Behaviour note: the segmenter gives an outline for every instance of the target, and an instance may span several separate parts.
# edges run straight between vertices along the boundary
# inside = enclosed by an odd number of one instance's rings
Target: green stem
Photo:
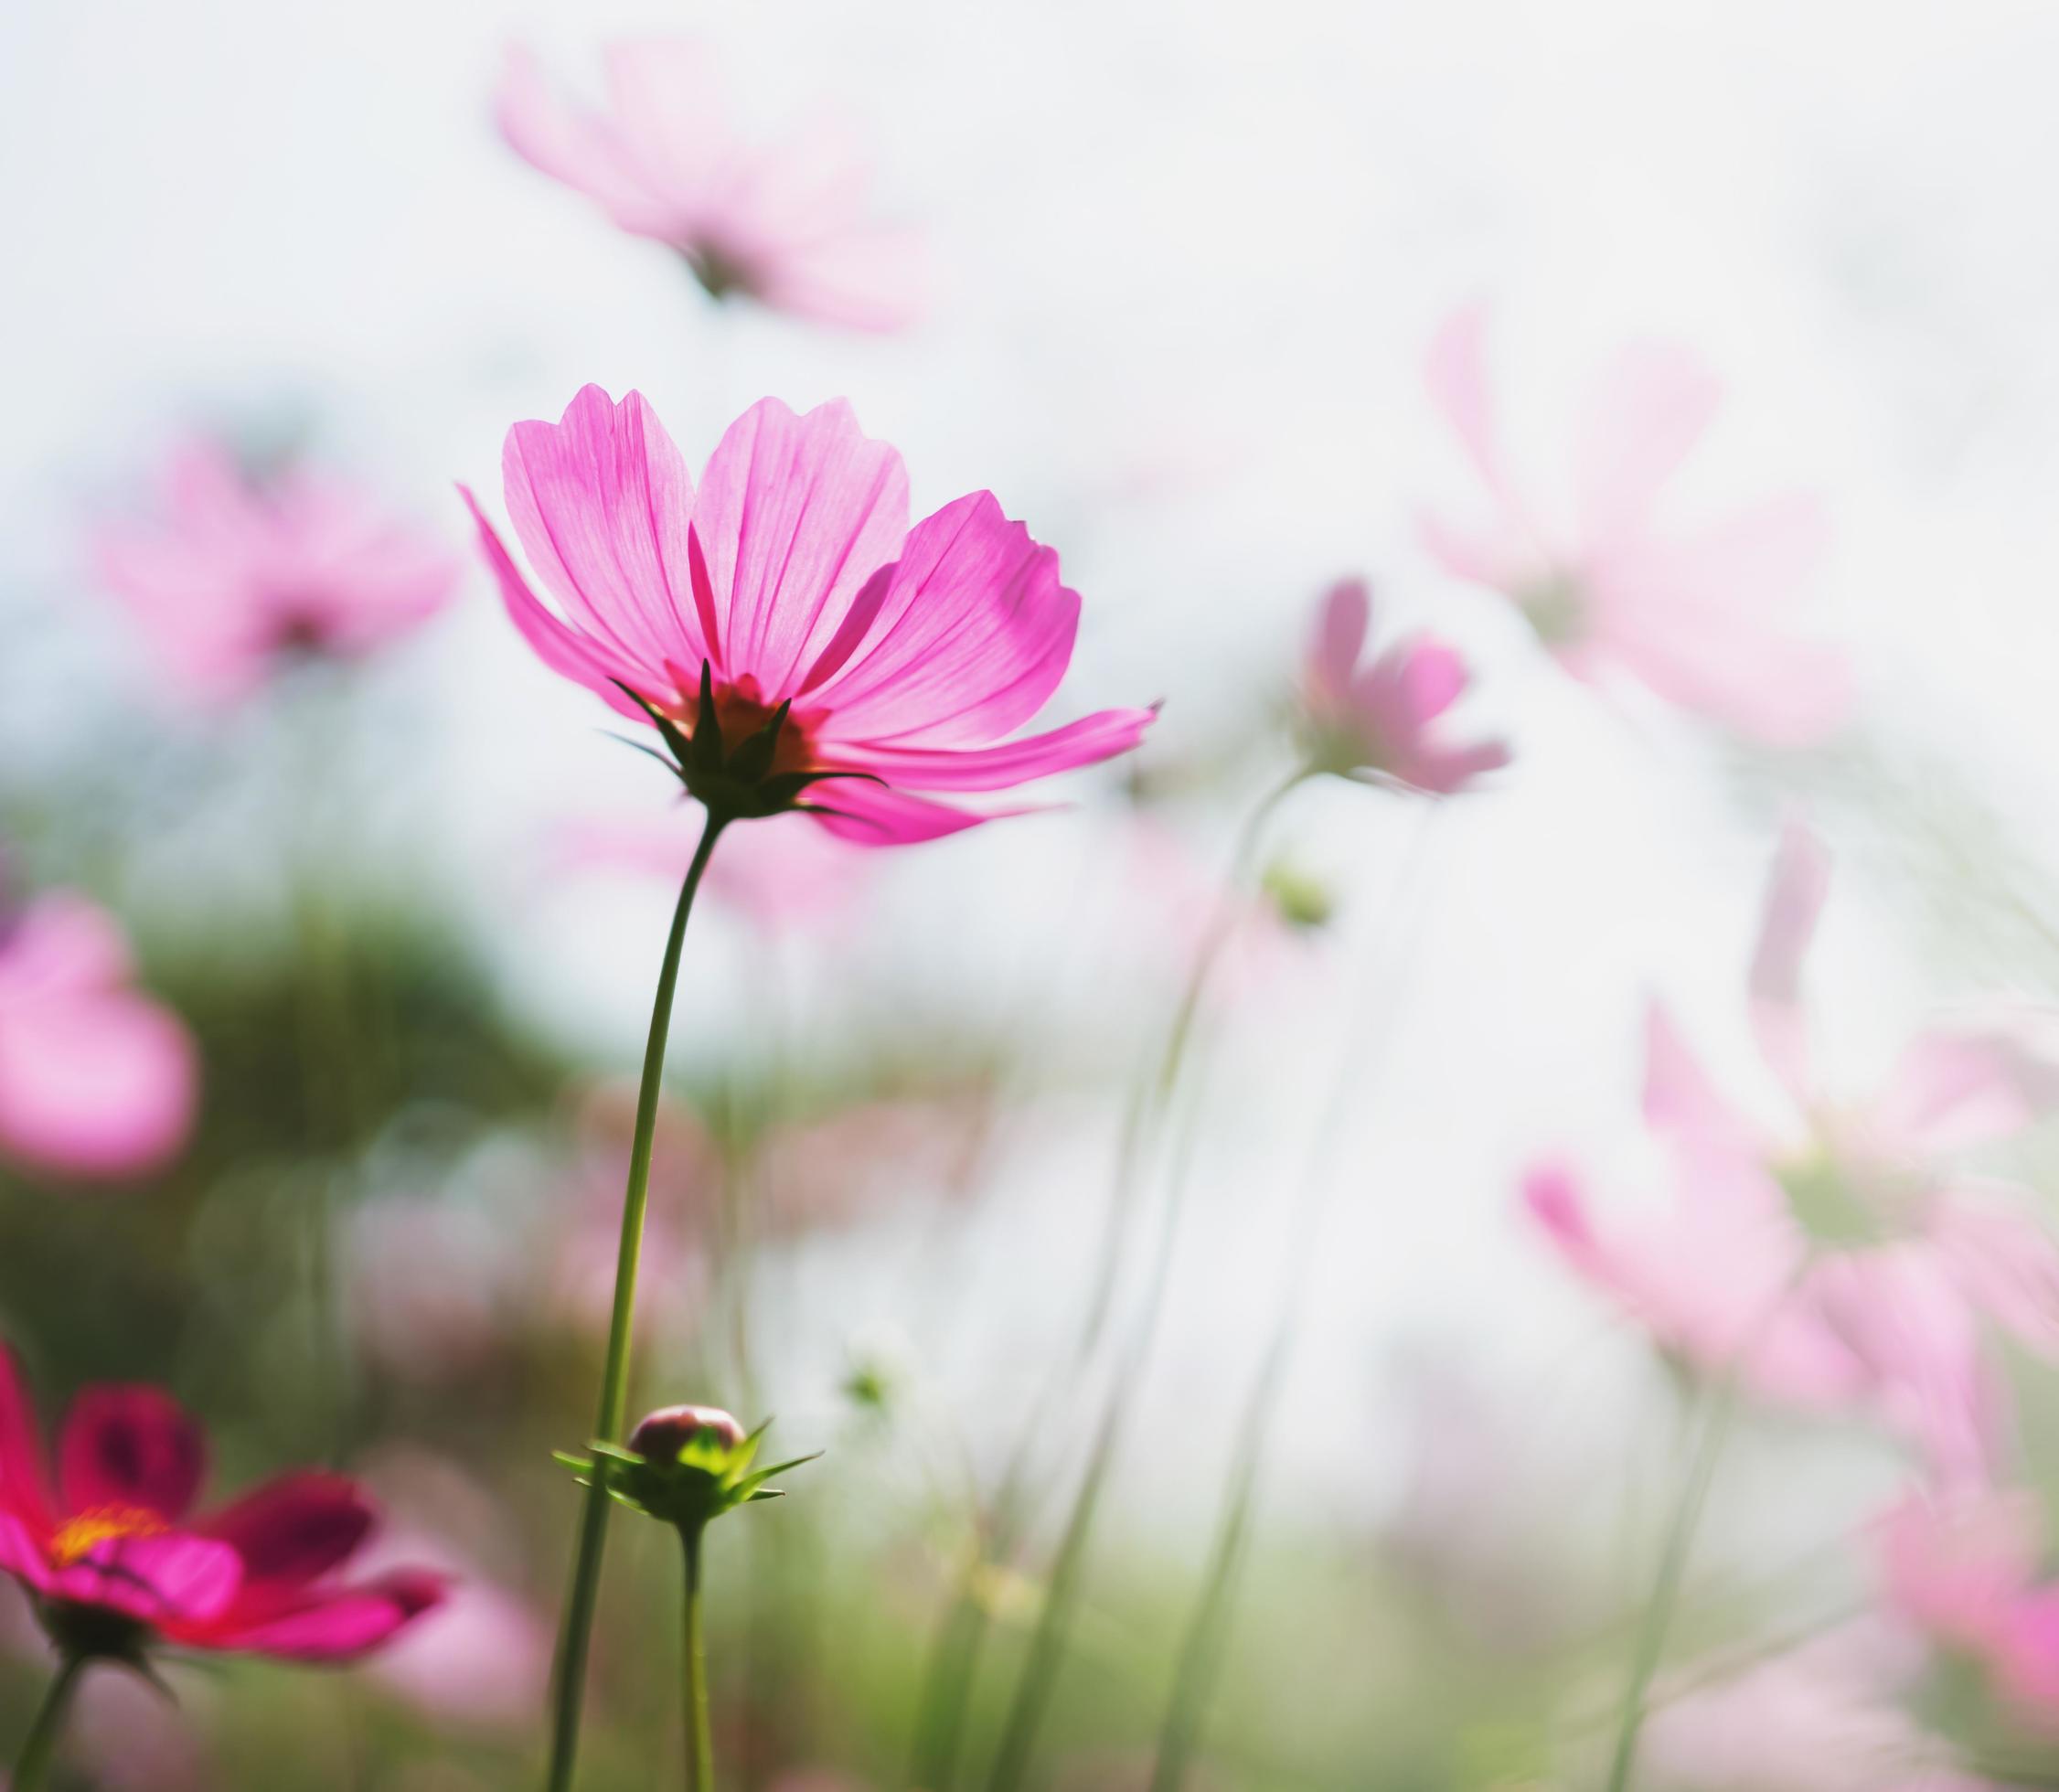
[[[702,1609],[702,1549],[704,1527],[693,1525],[679,1528],[685,1561],[683,1622],[684,1712],[687,1735],[687,1792],[713,1792],[714,1779]]]
[[[11,1782],[11,1792],[40,1792],[64,1724],[72,1694],[90,1658],[84,1655],[71,1654],[64,1656],[20,1752]]]
[[[1069,1647],[1072,1619],[1083,1589],[1087,1553],[1105,1481],[1151,1347],[1167,1288],[1200,1121],[1190,1103],[1184,1134],[1175,1152],[1152,1273],[1127,1347],[1119,1361],[1086,1470],[1079,1486],[1052,1570],[1039,1622],[1011,1704],[988,1782],[990,1792],[1016,1792],[1029,1773],[1040,1729]],[[1136,1133],[1125,1138],[1126,1157],[1117,1198],[1126,1206],[1182,1080],[1207,984],[1235,926],[1237,907],[1266,826],[1281,802],[1310,774],[1302,768],[1268,792],[1252,810],[1238,836],[1228,878],[1199,948],[1139,1112]],[[1082,1367],[1107,1312],[1097,1292],[1084,1352],[1075,1354],[1072,1368]],[[927,1792],[944,1792],[938,1781]]]
[[[626,1415],[631,1336],[638,1265],[643,1238],[658,1094],[685,933],[698,887],[727,817],[710,812],[678,898],[666,947],[644,1060],[625,1194],[613,1299],[594,1437],[610,1444],[619,1439]],[[554,1723],[548,1784],[550,1792],[568,1792],[572,1783],[592,1632],[609,1513],[608,1460],[599,1457],[584,1500],[568,1600],[559,1641],[553,1680]]]
[[[1692,1456],[1663,1543],[1657,1579],[1634,1645],[1631,1669],[1606,1786],[1608,1792],[1627,1792],[1647,1707],[1648,1693],[1661,1659],[1695,1537],[1735,1406],[1736,1377],[1733,1371],[1711,1392],[1711,1410]]]

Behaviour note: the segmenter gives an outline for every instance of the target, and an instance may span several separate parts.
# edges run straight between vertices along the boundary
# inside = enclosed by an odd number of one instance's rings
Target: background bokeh
[[[2049,699],[2059,514],[2059,16],[1983,4],[557,7],[367,0],[347,9],[217,1],[20,10],[0,27],[0,833],[27,884],[91,891],[123,917],[145,982],[196,1030],[206,1095],[189,1151],[140,1186],[85,1189],[0,1170],[0,1320],[52,1404],[91,1380],[165,1381],[216,1425],[229,1481],[330,1451],[339,1397],[352,1464],[473,1588],[388,1662],[347,1679],[178,1670],[176,1716],[145,1701],[85,1725],[77,1785],[420,1787],[523,1783],[574,1492],[547,1455],[578,1443],[590,1404],[632,1078],[670,898],[665,880],[581,863],[576,827],[661,809],[663,773],[610,739],[598,706],[533,661],[476,567],[455,480],[496,509],[500,436],[515,419],[556,415],[580,383],[641,389],[697,466],[745,404],[844,397],[908,458],[918,512],[988,485],[1062,556],[1085,601],[1067,712],[1162,699],[1163,717],[1136,763],[1069,781],[1065,806],[879,858],[829,924],[712,901],[687,950],[647,1296],[643,1403],[692,1397],[776,1413],[780,1454],[827,1447],[791,1499],[719,1537],[720,1724],[739,1785],[904,1784],[922,1664],[989,1486],[1077,1326],[1093,1277],[1126,1092],[1175,1002],[1238,816],[1278,770],[1277,724],[1318,592],[1364,572],[1386,617],[1435,624],[1479,680],[1472,711],[1512,740],[1517,763],[1494,788],[1438,807],[1333,783],[1302,791],[1272,839],[1335,905],[1312,934],[1264,928],[1210,1009],[1192,1189],[1043,1768],[1064,1786],[1141,1785],[1303,1187],[1329,1189],[1322,1247],[1297,1315],[1208,1783],[1254,1787],[1580,1784],[1669,1488],[1675,1396],[1648,1349],[1574,1284],[1516,1209],[1520,1169],[1542,1149],[1648,1168],[1635,1132],[1646,1000],[1662,994],[1723,1081],[1771,1109],[1741,993],[1778,822],[1806,813],[1837,857],[1835,896],[1808,973],[1825,1057],[1857,1087],[1939,1006],[2058,983]],[[1566,680],[1493,595],[1460,587],[1418,543],[1417,508],[1473,496],[1421,381],[1426,342],[1456,304],[1491,301],[1499,389],[1520,458],[1550,480],[1583,379],[1617,341],[1657,333],[1690,342],[1722,371],[1724,411],[1674,496],[1686,516],[1803,486],[1825,500],[1835,541],[1820,615],[1851,656],[1854,712],[1834,739],[1803,752],[1743,748],[1635,697],[1616,704]],[[901,333],[869,337],[716,305],[671,256],[612,229],[507,150],[487,101],[505,49],[591,80],[597,46],[644,30],[713,38],[740,110],[775,126],[825,104],[877,154],[880,207],[927,237],[931,302]],[[86,543],[144,503],[164,444],[196,425],[346,465],[467,558],[463,594],[433,624],[347,676],[313,667],[229,715],[196,712],[99,588]],[[1834,1611],[1865,1580],[1834,1548],[1901,1471],[1877,1440],[1773,1423],[1739,1439],[1710,1542],[1701,1639],[1726,1646]],[[592,1784],[670,1777],[674,1591],[661,1543],[618,1527]],[[1040,1565],[1099,1410],[1097,1378],[1047,1421],[1043,1526],[983,1592],[1000,1637],[976,1703],[975,1754],[1003,1704]],[[306,1209],[329,1214],[349,1382],[340,1397],[309,1344]],[[43,1671],[26,1640],[5,1667],[10,1712]],[[344,1034],[310,1043],[305,1016],[342,987]],[[745,1212],[748,1283],[720,1272]]]

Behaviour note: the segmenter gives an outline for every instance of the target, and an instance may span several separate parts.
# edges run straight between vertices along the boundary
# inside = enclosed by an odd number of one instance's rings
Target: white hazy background
[[[1584,371],[1626,333],[1683,336],[1725,373],[1730,403],[1677,495],[1685,513],[1798,483],[1825,494],[1838,525],[1824,613],[1858,660],[1864,731],[1959,770],[2000,807],[2033,856],[2051,847],[2059,447],[2059,14],[2044,5],[1594,1],[1269,5],[796,0],[777,7],[504,6],[466,0],[283,7],[251,0],[73,0],[0,22],[0,335],[9,346],[0,442],[0,741],[16,763],[158,699],[82,567],[83,519],[127,501],[158,444],[188,421],[291,419],[462,542],[454,478],[493,496],[506,425],[558,411],[581,382],[644,389],[697,466],[731,412],[768,390],[803,406],[841,393],[908,457],[920,511],[982,485],[1061,549],[1087,613],[1065,705],[1166,699],[1156,755],[1241,731],[1286,687],[1316,592],[1341,571],[1371,572],[1392,615],[1435,622],[1481,664],[1476,714],[1515,736],[1517,771],[1438,827],[1412,901],[1388,901],[1418,818],[1372,793],[1306,792],[1277,837],[1345,892],[1344,926],[1321,962],[1234,1007],[1214,1086],[1235,1092],[1196,1195],[1152,1410],[1205,1464],[1255,1358],[1309,1134],[1386,954],[1410,966],[1383,1058],[1358,1065],[1334,1158],[1332,1228],[1309,1298],[1286,1446],[1319,1501],[1392,1493],[1411,1360],[1534,1376],[1599,1327],[1512,1211],[1514,1172],[1541,1146],[1617,1147],[1633,1118],[1640,1004],[1660,990],[1734,1085],[1764,1098],[1744,1040],[1741,980],[1777,800],[1741,801],[1723,755],[1669,718],[1607,711],[1555,676],[1491,598],[1451,587],[1413,546],[1413,507],[1478,496],[1420,392],[1420,348],[1453,303],[1491,295],[1510,430],[1548,475]],[[589,88],[611,35],[703,31],[725,50],[743,115],[768,124],[832,102],[877,144],[881,206],[930,229],[938,290],[926,325],[882,340],[710,309],[675,261],[517,161],[487,120],[501,50],[518,37]],[[409,653],[427,742],[391,771],[433,844],[416,871],[475,915],[522,1006],[605,1062],[634,1061],[663,922],[664,893],[549,882],[539,842],[566,813],[662,801],[660,775],[601,738],[599,709],[528,658],[476,573],[459,608]],[[1122,906],[1109,807],[1084,781],[1082,807],[898,857],[859,946],[789,950],[785,1026],[848,1026],[855,1006],[921,1016],[967,1004],[990,1025],[1089,1043],[1113,1074],[1170,1001],[1158,921]],[[806,1253],[795,1349],[817,1383],[852,1338],[900,1334],[947,1396],[1022,1369],[1067,1321],[1105,1179],[1110,1115],[1061,1108],[979,1224],[940,1246],[900,1230]],[[1851,858],[1813,980],[1836,1062],[1861,1083],[1928,1001],[1970,993],[1923,958]],[[765,1022],[751,936],[714,922],[691,944],[677,1052],[711,1057]],[[1211,1482],[1160,1467],[1157,1491],[1206,1510]],[[61,682],[20,677],[27,640],[67,669]],[[912,1296],[941,1247],[954,1298]]]

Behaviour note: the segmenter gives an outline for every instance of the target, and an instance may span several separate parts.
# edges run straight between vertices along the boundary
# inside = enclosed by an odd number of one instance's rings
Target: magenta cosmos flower
[[[1752,1012],[1763,1053],[1794,1100],[1796,1124],[1770,1132],[1751,1124],[1719,1093],[1660,1011],[1651,1018],[1645,1117],[1670,1148],[1679,1189],[1672,1207],[1606,1225],[1595,1217],[1576,1176],[1557,1166],[1532,1174],[1525,1198],[1573,1268],[1617,1299],[1664,1344],[1706,1370],[1737,1366],[1759,1392],[1803,1403],[1862,1404],[1921,1443],[1935,1471],[1954,1485],[1985,1479],[2004,1427],[2005,1401],[1985,1334],[1997,1326],[2046,1359],[2059,1358],[2059,1250],[2023,1190],[1960,1170],[1956,1153],[2019,1130],[2053,1101],[2052,1069],[2008,1026],[1926,1030],[1914,1039],[1877,1094],[1855,1103],[1830,1100],[1814,1076],[1798,996],[1801,965],[1827,886],[1828,863],[1812,836],[1790,827],[1776,861],[1751,976]]]
[[[354,1482],[313,1471],[285,1475],[209,1513],[193,1513],[208,1465],[205,1437],[193,1421],[170,1397],[149,1386],[105,1385],[88,1388],[75,1400],[59,1436],[56,1481],[47,1470],[37,1429],[11,1354],[0,1349],[0,1567],[33,1594],[45,1626],[68,1651],[135,1659],[156,1642],[189,1649],[241,1651],[309,1661],[347,1661],[375,1648],[440,1600],[438,1577],[405,1570],[351,1584],[338,1573],[374,1527],[375,1512]]]
[[[80,896],[60,892],[44,896],[11,915],[0,897],[0,1155],[41,1170],[80,1179],[119,1179],[149,1174],[169,1163],[187,1140],[196,1104],[198,1061],[191,1038],[173,1014],[133,989],[128,946],[113,919]]]
[[[1371,617],[1370,592],[1362,581],[1341,581],[1327,593],[1318,615],[1304,677],[1303,705],[1316,763],[1326,770],[1440,795],[1456,794],[1510,761],[1509,749],[1498,740],[1463,742],[1451,739],[1447,714],[1470,683],[1470,674],[1455,648],[1422,635],[1398,639],[1361,667]]]
[[[619,228],[675,248],[707,291],[718,299],[737,294],[805,319],[860,329],[891,331],[912,320],[921,251],[912,233],[880,227],[866,213],[866,174],[844,133],[825,123],[776,147],[751,145],[737,134],[728,119],[727,85],[709,50],[695,42],[657,40],[613,44],[606,52],[607,106],[593,112],[570,105],[555,94],[532,55],[511,50],[496,101],[496,118],[509,144],[535,167],[589,197]]]
[[[226,447],[196,440],[173,452],[161,473],[160,516],[153,522],[108,525],[94,542],[101,576],[137,622],[157,665],[202,702],[230,702],[259,688],[281,661],[304,654],[353,657],[370,652],[424,621],[454,593],[462,562],[441,544],[384,511],[368,495],[329,473],[294,464],[261,482],[249,477]]]
[[[517,423],[504,448],[505,496],[520,542],[560,607],[555,613],[534,595],[468,491],[464,492],[514,622],[547,666],[597,693],[623,714],[658,725],[689,789],[722,817],[805,807],[833,832],[867,845],[904,844],[944,836],[990,818],[917,793],[992,791],[1105,759],[1136,747],[1154,714],[1149,709],[1107,709],[1044,733],[1008,740],[1054,694],[1071,658],[1081,606],[1061,581],[1057,556],[1005,517],[991,492],[965,496],[910,528],[906,474],[895,450],[866,437],[841,400],[801,415],[764,399],[729,428],[695,490],[683,459],[639,393],[617,402],[594,385],[577,394],[560,423]]]
[[[1481,479],[1492,505],[1485,520],[1462,526],[1431,516],[1422,519],[1424,545],[1453,575],[1502,592],[1517,605],[1560,663],[1577,678],[1602,686],[1626,676],[1673,704],[1772,745],[1801,744],[1823,737],[1843,719],[1847,701],[1846,666],[1836,652],[1789,633],[1788,623],[1822,554],[1826,533],[1818,505],[1808,497],[1778,497],[1697,530],[1663,530],[1656,521],[1660,495],[1712,422],[1721,392],[1712,374],[1685,348],[1655,343],[1626,348],[1606,372],[1573,456],[1574,521],[1563,525],[1534,508],[1510,475],[1497,431],[1486,368],[1486,311],[1471,305],[1452,315],[1435,338],[1425,364],[1428,387]]]

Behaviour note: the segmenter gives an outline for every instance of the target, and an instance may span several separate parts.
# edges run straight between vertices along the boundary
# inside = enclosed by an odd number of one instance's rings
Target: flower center
[[[1517,603],[1546,646],[1563,646],[1576,640],[1585,632],[1585,601],[1577,577],[1564,569],[1554,569],[1525,586],[1517,594]]]
[[[59,1568],[72,1567],[101,1543],[121,1539],[161,1535],[169,1528],[157,1514],[140,1508],[108,1505],[90,1509],[68,1520],[49,1541],[48,1553],[54,1565]]]

